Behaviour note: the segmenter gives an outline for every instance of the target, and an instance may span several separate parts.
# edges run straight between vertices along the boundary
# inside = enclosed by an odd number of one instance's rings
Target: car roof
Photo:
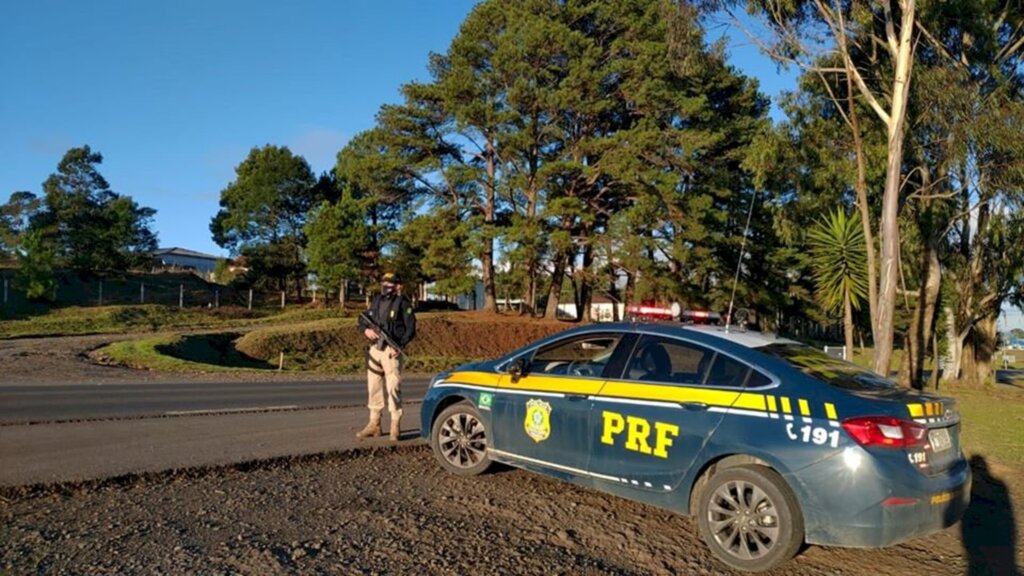
[[[799,344],[798,342],[769,333],[747,330],[734,326],[727,329],[723,326],[701,325],[689,325],[665,321],[667,322],[638,322],[634,323],[626,322],[595,324],[578,328],[576,333],[582,333],[612,331],[624,331],[657,334],[668,336],[706,335],[728,341],[747,348],[759,348],[773,344]]]

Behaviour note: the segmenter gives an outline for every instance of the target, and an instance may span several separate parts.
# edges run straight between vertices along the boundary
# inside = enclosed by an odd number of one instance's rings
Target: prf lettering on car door
[[[607,411],[602,412],[603,424],[601,442],[608,445],[615,445],[617,441],[625,440],[622,446],[626,449],[662,458],[667,458],[667,448],[673,445],[672,438],[679,436],[679,426],[672,424],[654,421],[653,426],[654,444],[653,449],[649,441],[652,434],[652,424],[644,418]]]

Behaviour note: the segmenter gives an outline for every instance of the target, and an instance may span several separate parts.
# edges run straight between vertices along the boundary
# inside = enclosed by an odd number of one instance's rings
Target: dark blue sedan
[[[765,570],[789,560],[804,543],[877,548],[932,533],[957,522],[968,505],[971,475],[959,445],[959,416],[954,400],[898,388],[887,379],[798,343],[759,333],[672,324],[621,324],[589,325],[562,332],[492,361],[467,365],[434,378],[422,405],[423,432],[443,467],[459,476],[480,474],[497,461],[697,517],[702,537],[719,560],[741,570]]]

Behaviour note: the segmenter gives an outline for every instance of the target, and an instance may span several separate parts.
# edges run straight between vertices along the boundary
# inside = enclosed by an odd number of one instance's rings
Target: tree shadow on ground
[[[961,522],[962,540],[968,556],[968,576],[996,575],[1001,576],[1019,576],[1019,572],[1016,563],[1017,538],[1012,499],[1006,483],[991,472],[984,457],[976,455],[969,460],[973,471],[973,481],[970,504]]]

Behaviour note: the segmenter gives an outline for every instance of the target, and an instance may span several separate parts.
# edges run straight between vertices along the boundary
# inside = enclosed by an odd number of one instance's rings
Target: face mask
[[[387,285],[382,285],[382,294],[387,295],[389,295],[394,292],[395,288],[395,286],[386,284]]]

